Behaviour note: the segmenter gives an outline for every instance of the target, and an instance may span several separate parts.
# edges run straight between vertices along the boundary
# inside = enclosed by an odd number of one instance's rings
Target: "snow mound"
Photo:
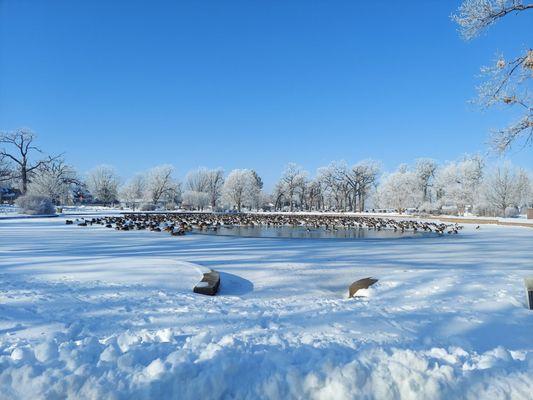
[[[330,342],[325,346],[306,345],[298,338],[268,332],[214,336],[204,333],[188,336],[177,330],[164,333],[170,341],[162,341],[160,331],[144,331],[125,347],[118,345],[120,338],[114,335],[104,340],[88,336],[80,340],[67,341],[15,348],[9,356],[0,356],[0,388],[6,398],[56,398],[65,396],[80,399],[101,398],[134,399],[167,398],[194,399],[238,398],[297,399],[367,398],[371,399],[414,398],[446,399],[451,398],[503,398],[526,399],[533,391],[533,353],[515,355],[499,348],[479,354],[456,347],[445,348],[409,349],[390,346],[367,345],[353,347]],[[42,357],[44,348],[46,353],[52,357]]]

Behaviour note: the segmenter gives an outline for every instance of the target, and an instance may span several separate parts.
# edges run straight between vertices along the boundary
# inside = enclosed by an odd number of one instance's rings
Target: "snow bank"
[[[364,345],[354,348],[331,342],[325,346],[304,344],[296,338],[283,336],[267,331],[213,337],[205,333],[188,336],[177,330],[136,332],[126,347],[120,346],[121,337],[114,335],[100,341],[90,336],[73,340],[44,342],[34,347],[16,348],[8,355],[0,356],[0,385],[5,396],[12,398],[109,398],[126,399],[171,398],[189,399],[246,398],[266,398],[270,399],[307,398],[311,399],[356,398],[404,399],[419,398],[443,399],[456,398],[528,398],[533,391],[532,369],[533,365],[533,353],[514,355],[501,347],[479,354],[456,347],[415,350],[388,346]]]

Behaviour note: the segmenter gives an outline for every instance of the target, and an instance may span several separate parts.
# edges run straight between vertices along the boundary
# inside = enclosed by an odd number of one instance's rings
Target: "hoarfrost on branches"
[[[484,108],[500,105],[505,105],[519,110],[520,117],[505,127],[492,131],[490,142],[492,148],[497,152],[502,153],[510,149],[513,144],[522,142],[524,146],[533,144],[533,109],[531,96],[533,71],[533,49],[527,48],[519,55],[506,60],[503,55],[499,55],[492,65],[481,68],[481,74],[484,82],[478,86],[478,97],[476,101]],[[514,14],[533,9],[533,3],[528,4],[520,0],[465,0],[460,7],[457,14],[453,15],[452,19],[457,22],[464,38],[468,40],[473,39],[488,27],[504,16]]]
[[[117,201],[118,197],[118,189],[120,182],[118,175],[113,167],[106,165],[99,165],[88,173],[87,184],[90,191],[94,198],[105,205],[111,204]]]
[[[247,169],[234,169],[226,178],[223,188],[223,195],[225,203],[231,207],[235,207],[237,211],[241,211],[244,205],[250,205],[256,204],[260,194],[260,189],[257,181],[251,170]]]
[[[151,203],[157,205],[160,201],[173,199],[178,191],[178,182],[173,178],[174,168],[172,165],[164,165],[156,166],[147,172],[146,181],[146,197]]]
[[[8,146],[0,149],[0,161],[11,161],[14,167],[11,171],[10,178],[20,181],[21,192],[24,194],[26,193],[33,174],[38,169],[48,165],[59,159],[59,156],[51,156],[45,157],[35,160],[35,156],[43,154],[41,149],[34,144],[36,137],[35,133],[27,128],[21,128],[11,132],[0,132],[0,145]]]
[[[142,174],[138,174],[132,178],[121,188],[120,193],[120,198],[126,205],[134,210],[140,205],[143,204],[144,195],[146,190],[146,177]]]

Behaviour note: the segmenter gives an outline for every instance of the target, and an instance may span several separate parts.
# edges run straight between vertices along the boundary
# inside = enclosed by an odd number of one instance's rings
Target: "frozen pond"
[[[365,239],[384,238],[388,239],[406,237],[436,237],[436,233],[417,231],[419,232],[407,231],[403,232],[390,229],[374,230],[376,229],[359,228],[349,229],[341,228],[334,230],[331,229],[299,227],[285,226],[276,227],[268,226],[256,226],[252,227],[246,226],[220,227],[215,231],[211,229],[207,230],[195,230],[194,233],[210,235],[227,236],[235,236],[261,238],[299,238],[326,239]]]

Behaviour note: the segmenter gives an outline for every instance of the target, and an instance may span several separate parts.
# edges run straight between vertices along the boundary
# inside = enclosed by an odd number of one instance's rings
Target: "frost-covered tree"
[[[465,39],[470,40],[476,37],[490,26],[506,15],[518,13],[529,9],[533,9],[533,3],[528,3],[521,0],[464,0],[459,8],[457,13],[452,16],[452,19],[459,24],[461,33]]]
[[[394,209],[401,213],[408,208],[418,208],[422,202],[422,195],[419,190],[419,182],[416,172],[410,171],[401,166],[398,170],[383,177],[377,189],[377,200],[379,208],[389,208]]]
[[[120,198],[126,205],[128,207],[132,208],[133,212],[142,203],[146,190],[146,177],[142,174],[137,174],[126,183],[120,190]]]
[[[310,181],[306,174],[302,178],[299,183],[299,185],[296,192],[296,196],[295,203],[301,211],[302,210],[308,210],[308,202],[307,204],[308,196],[308,192]]]
[[[519,207],[522,212],[527,211],[527,208],[533,208],[533,172],[520,169],[521,172],[519,176],[520,181],[518,186],[520,187],[519,194]]]
[[[335,161],[331,163],[320,172],[324,174],[323,177],[327,180],[329,189],[339,197],[335,197],[335,209],[347,211],[352,209],[352,205],[357,191],[357,183],[356,178],[351,175],[352,172],[345,161]]]
[[[309,195],[309,202],[311,210],[323,210],[325,207],[325,200],[326,192],[324,184],[321,179],[320,180],[318,176],[310,182],[308,191]]]
[[[438,172],[436,176],[437,195],[440,205],[455,206],[459,214],[464,214],[469,206],[472,210],[477,203],[481,186],[483,181],[484,165],[484,161],[481,157],[476,156],[472,157],[467,157],[458,162],[451,162],[442,167]]]
[[[317,179],[321,182],[323,189],[323,193],[324,205],[326,209],[342,210],[346,210],[348,205],[351,188],[345,178],[347,168],[346,163],[342,161],[338,162],[333,161],[328,166],[319,168],[317,171]]]
[[[201,167],[197,169],[188,172],[185,180],[185,190],[195,192],[207,192],[209,170],[205,167]]]
[[[207,188],[209,196],[211,208],[214,210],[218,203],[221,197],[223,185],[224,185],[224,172],[222,168],[218,168],[209,170],[207,184]]]
[[[275,210],[281,210],[283,206],[283,201],[284,189],[280,182],[277,182],[274,187],[272,194],[272,198],[274,205]]]
[[[269,194],[261,190],[258,195],[258,199],[256,208],[262,210],[266,211],[270,211],[272,209],[273,201],[272,196]]]
[[[59,156],[39,157],[41,159],[36,159],[35,155],[42,155],[42,151],[34,143],[36,136],[34,132],[26,128],[22,128],[11,132],[4,132],[0,133],[0,145],[6,146],[0,149],[0,157],[10,160],[14,165],[12,177],[20,181],[21,191],[24,195],[27,191],[28,185],[31,180],[32,175],[37,169],[50,164],[59,158]]]
[[[223,188],[223,196],[225,201],[229,206],[234,207],[240,212],[244,204],[253,204],[256,200],[260,192],[257,181],[251,170],[247,169],[234,169],[226,178]]]
[[[146,199],[155,205],[161,202],[167,194],[172,197],[173,194],[177,192],[178,186],[177,181],[173,178],[174,168],[172,165],[160,165],[149,170],[146,175]]]
[[[419,189],[422,193],[422,198],[423,202],[432,202],[431,190],[437,169],[437,162],[434,160],[426,158],[421,158],[416,160],[415,171],[419,184]]]
[[[106,165],[100,165],[89,172],[87,178],[87,184],[90,191],[94,198],[105,205],[111,204],[117,201],[118,195],[118,188],[120,183],[120,179],[116,171],[113,167]]]
[[[200,193],[205,193],[208,198],[208,203],[214,210],[220,198],[224,181],[224,173],[221,168],[213,169],[209,169],[202,167],[188,173],[186,179],[186,190],[191,192]],[[190,199],[194,195],[198,199],[200,198],[196,195],[190,194],[186,196]],[[203,204],[203,195],[199,195],[202,199],[201,203]]]
[[[280,180],[279,184],[282,191],[285,199],[289,204],[290,211],[293,211],[295,203],[299,201],[297,196],[304,186],[306,178],[308,174],[299,166],[294,163],[289,163],[285,169]]]
[[[208,192],[201,192],[190,190],[186,190],[183,194],[182,198],[183,204],[189,205],[195,209],[199,210],[203,210],[210,204],[210,200]]]
[[[173,187],[172,185],[171,190],[165,191],[161,198],[161,202],[165,205],[166,209],[171,210],[177,208],[182,201],[182,187],[181,182],[175,181]]]
[[[533,64],[533,50],[529,48],[524,50],[521,54],[506,59],[503,55],[499,55],[491,66],[483,67],[481,71],[486,79],[478,88],[478,102],[482,107],[487,108],[499,104],[521,109],[521,116],[518,120],[504,128],[493,132],[492,139],[492,145],[498,152],[504,152],[521,139],[527,144],[531,144],[533,140],[533,104],[531,96],[532,90]],[[473,39],[490,26],[500,19],[508,15],[520,13],[533,9],[533,3],[528,3],[521,0],[464,0],[457,13],[451,17],[459,24],[463,37],[468,40]]]
[[[321,183],[322,193],[322,199],[328,204],[328,208],[333,208],[339,210],[361,211],[365,209],[365,204],[370,195],[371,190],[377,180],[380,173],[380,164],[373,160],[364,160],[350,167],[345,161],[335,161],[317,171],[317,180]]]
[[[79,183],[76,171],[62,159],[56,159],[49,163],[42,163],[38,169],[34,170],[32,179],[28,187],[28,194],[43,196],[48,197],[57,205],[66,203],[72,200],[71,195],[71,191],[74,185]]]
[[[352,194],[351,211],[363,211],[365,207],[365,202],[369,195],[372,187],[376,181],[380,173],[380,167],[379,163],[373,160],[365,160],[356,164],[349,169],[347,171],[344,176],[346,180],[352,189]]]
[[[511,207],[518,208],[524,205],[530,191],[530,183],[526,172],[522,169],[512,167],[508,162],[502,166],[499,166],[489,173],[486,179],[484,187],[484,196],[489,206],[493,208],[500,216],[505,216],[507,209]]]

